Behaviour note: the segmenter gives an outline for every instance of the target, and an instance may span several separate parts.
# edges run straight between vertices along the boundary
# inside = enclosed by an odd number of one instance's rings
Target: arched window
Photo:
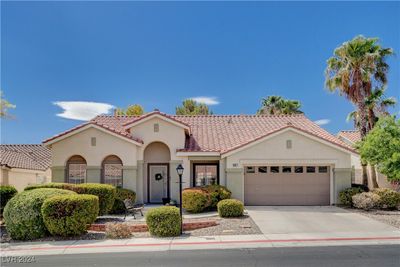
[[[123,167],[122,162],[120,158],[114,155],[112,155],[107,157],[103,160],[102,167],[102,181],[103,183],[112,185],[118,187],[122,187],[123,185]]]
[[[86,181],[86,172],[87,166],[86,161],[83,157],[76,155],[77,156],[72,156],[67,162],[67,167],[66,171],[67,175],[67,179],[66,179],[68,183],[77,184],[85,183]]]

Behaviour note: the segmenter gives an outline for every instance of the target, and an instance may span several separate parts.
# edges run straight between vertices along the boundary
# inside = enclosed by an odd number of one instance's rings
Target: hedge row
[[[60,189],[44,188],[36,190],[25,191],[16,195],[9,201],[5,207],[3,216],[8,234],[14,239],[23,240],[30,240],[44,237],[48,232],[42,217],[41,208],[46,199],[56,196],[77,194],[74,192]]]
[[[18,192],[14,186],[8,185],[1,185],[0,188],[0,211],[2,215],[4,208],[10,199],[15,196]]]
[[[215,209],[220,201],[225,199],[229,199],[231,196],[231,192],[226,187],[219,185],[208,185],[208,186],[189,188],[185,189],[182,193],[182,202],[183,208],[185,208],[188,212],[197,213],[201,212],[208,209]]]
[[[48,230],[52,235],[63,236],[71,236],[80,235],[86,232],[86,228],[87,224],[91,224],[96,220],[99,209],[99,204],[98,197],[93,195],[79,194],[81,195],[64,195],[52,197],[45,200],[41,208],[41,211],[45,225]]]
[[[104,215],[111,211],[113,207],[116,196],[116,188],[112,185],[92,183],[79,184],[77,185],[65,183],[45,183],[47,184],[32,185],[25,188],[25,191],[30,190],[41,188],[54,188],[70,190],[75,192],[79,194],[88,194],[97,196],[99,200],[99,215]]]

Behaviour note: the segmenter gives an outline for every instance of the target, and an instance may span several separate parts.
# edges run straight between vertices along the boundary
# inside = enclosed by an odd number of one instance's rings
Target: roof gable
[[[188,124],[184,123],[181,121],[174,118],[174,117],[158,111],[153,111],[142,116],[136,117],[135,117],[130,121],[127,122],[123,124],[124,129],[129,129],[136,126],[137,125],[144,123],[152,119],[157,118],[168,122],[172,124],[182,128],[186,130],[189,135],[190,133],[190,127]]]

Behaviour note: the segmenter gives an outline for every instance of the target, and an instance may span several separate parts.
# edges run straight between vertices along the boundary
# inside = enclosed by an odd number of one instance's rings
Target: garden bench
[[[122,202],[124,202],[125,210],[125,212],[124,221],[128,213],[132,214],[134,218],[135,220],[136,218],[135,213],[140,213],[142,217],[143,216],[143,212],[142,211],[144,207],[144,204],[137,204],[135,205],[131,199],[126,199]]]

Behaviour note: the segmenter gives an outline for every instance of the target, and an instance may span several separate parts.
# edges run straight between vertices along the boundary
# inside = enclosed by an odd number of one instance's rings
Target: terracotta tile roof
[[[180,120],[190,125],[192,134],[186,141],[186,148],[182,151],[217,151],[222,153],[226,153],[258,140],[283,129],[290,127],[304,132],[354,152],[354,150],[346,144],[307,118],[302,114],[296,115],[283,115],[279,116],[257,115],[222,115],[200,116],[173,116],[178,120]]]
[[[5,165],[11,168],[17,168],[26,169],[46,171],[50,167],[51,163],[51,151],[43,145],[39,144],[2,144],[0,147],[0,165]]]
[[[304,132],[353,152],[355,152],[354,149],[307,118],[303,114],[274,116],[264,115],[209,115],[191,116],[169,115],[156,111],[140,116],[124,116],[102,115],[96,117],[87,123],[60,134],[45,141],[54,139],[86,125],[90,123],[98,125],[113,132],[134,140],[135,133],[130,134],[125,126],[136,121],[140,120],[153,114],[159,114],[168,118],[174,120],[190,127],[191,134],[187,136],[185,147],[178,151],[203,152],[215,152],[226,153],[276,132],[284,129],[290,127]]]
[[[349,141],[354,144],[355,143],[361,140],[361,136],[359,131],[357,130],[343,130],[338,133],[338,138],[343,138]]]

